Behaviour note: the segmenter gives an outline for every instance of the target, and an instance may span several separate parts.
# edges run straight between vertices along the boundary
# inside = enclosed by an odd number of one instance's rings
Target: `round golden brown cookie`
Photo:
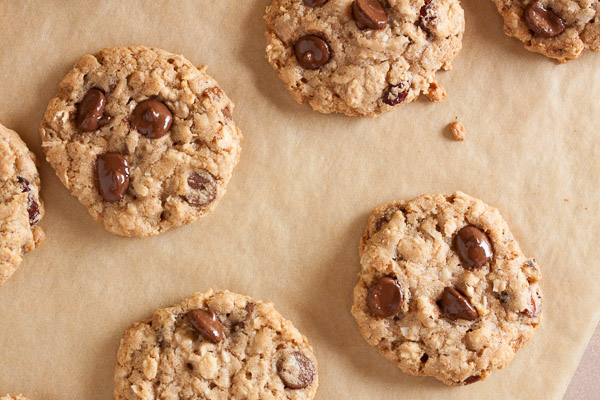
[[[61,82],[58,94],[51,99],[40,127],[42,143],[47,159],[63,183],[87,208],[94,219],[103,222],[108,231],[125,236],[151,236],[177,226],[194,222],[213,209],[224,193],[234,167],[239,159],[242,136],[232,119],[233,104],[213,78],[206,74],[205,67],[197,68],[183,57],[158,49],[143,47],[117,47],[102,49],[97,55],[84,55]]]
[[[526,49],[558,60],[562,63],[578,58],[586,48],[595,51],[600,51],[600,1],[596,0],[493,0],[504,20],[504,30],[507,35],[518,39],[524,42]]]
[[[446,96],[445,90],[438,84],[435,74],[440,69],[450,69],[450,64],[462,46],[462,37],[464,30],[464,13],[458,0],[273,0],[266,12],[267,29],[265,34],[267,41],[266,53],[268,61],[277,71],[281,79],[296,101],[300,103],[308,102],[314,110],[325,113],[337,112],[353,116],[373,117],[394,109],[399,105],[414,101],[422,92],[434,101],[443,101]]]
[[[466,194],[458,192],[451,196],[423,195],[406,202],[397,202],[378,207],[371,217],[360,243],[361,270],[354,294],[353,314],[366,341],[408,374],[434,377],[448,385],[465,385],[485,379],[493,370],[506,366],[521,347],[530,339],[541,320],[542,301],[539,283],[541,273],[534,259],[525,257],[506,223],[497,210]]]
[[[284,319],[271,304],[226,291],[214,292],[210,290],[204,293],[197,293],[178,305],[156,311],[151,319],[134,324],[125,334],[118,349],[114,394],[116,399],[148,399],[169,398],[202,399],[314,399],[318,385],[317,360],[307,340],[289,321]]]
[[[0,124],[0,280],[0,284],[8,279],[15,271],[21,263],[23,254],[33,250],[44,240],[45,236],[43,229],[38,224],[44,214],[44,206],[40,196],[40,178],[35,163],[35,155],[29,151],[26,145],[15,131],[9,129]]]

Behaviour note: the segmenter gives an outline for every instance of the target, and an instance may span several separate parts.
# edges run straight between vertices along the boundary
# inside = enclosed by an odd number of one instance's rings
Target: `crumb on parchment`
[[[464,126],[461,122],[455,121],[449,125],[450,129],[450,131],[455,141],[464,141],[466,136],[466,131]]]

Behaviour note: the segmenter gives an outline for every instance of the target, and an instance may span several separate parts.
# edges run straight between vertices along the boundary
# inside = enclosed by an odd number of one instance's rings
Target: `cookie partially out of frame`
[[[5,395],[0,397],[0,400],[28,400],[27,398],[21,395],[11,396],[8,394]]]
[[[84,55],[61,82],[58,94],[51,99],[40,127],[43,147],[48,161],[62,181],[88,210],[94,219],[102,222],[108,231],[125,236],[150,236],[197,220],[213,210],[223,194],[240,155],[242,135],[232,119],[233,104],[213,78],[206,74],[205,67],[197,68],[183,57],[159,49],[140,47],[105,48],[95,55]]]
[[[226,291],[214,292],[210,290],[204,293],[197,293],[178,305],[156,311],[151,319],[134,324],[126,333],[120,344],[114,380],[116,399],[235,399],[240,400],[311,399],[315,396],[318,384],[317,361],[307,340],[293,325],[276,311],[272,304]]]
[[[461,48],[464,29],[464,13],[458,0],[273,0],[266,12],[267,59],[296,101],[300,103],[307,102],[314,109],[323,113],[337,112],[353,116],[374,117],[417,99],[422,92],[433,101],[443,101],[447,94],[437,81],[436,72],[441,69],[450,69],[452,61]]]
[[[507,35],[518,39],[524,42],[526,49],[556,59],[562,63],[578,58],[586,48],[595,51],[600,51],[600,1],[596,0],[493,0],[504,20],[504,30]]]
[[[35,163],[35,156],[27,147],[16,132],[7,128],[0,124],[0,284],[12,276],[22,261],[23,254],[33,250],[45,240],[44,230],[38,225],[44,214],[44,206],[40,196],[40,178]]]
[[[539,284],[541,274],[535,259],[524,256],[508,226],[496,209],[461,192],[450,195],[422,195],[410,201],[401,201],[378,207],[370,218],[360,244],[361,269],[354,293],[353,314],[366,341],[408,374],[434,377],[448,385],[465,385],[485,379],[493,370],[506,366],[517,352],[533,335],[541,320],[542,300]]]

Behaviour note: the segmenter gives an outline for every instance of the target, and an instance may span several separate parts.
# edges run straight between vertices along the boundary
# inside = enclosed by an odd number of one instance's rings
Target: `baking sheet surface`
[[[524,50],[520,42],[503,36],[501,19],[490,0],[464,0],[467,26],[463,49],[454,62],[454,70],[438,74],[449,95],[445,103],[435,104],[423,99],[374,120],[319,114],[295,103],[265,59],[262,15],[269,0],[181,0],[175,1],[109,0],[18,1],[0,0],[0,122],[18,131],[40,159],[47,239],[39,249],[27,255],[19,271],[0,288],[0,392],[23,393],[32,399],[111,399],[114,365],[120,337],[131,324],[200,290],[225,288],[271,302],[310,339],[320,363],[319,399],[508,399],[560,399],[600,315],[600,248],[597,244],[600,176],[598,136],[599,54],[585,54],[581,59],[562,66]],[[116,45],[147,45],[182,54],[197,65],[208,64],[208,70],[237,105],[234,117],[245,135],[241,160],[219,207],[202,221],[149,239],[127,239],[108,234],[64,188],[42,156],[38,127],[48,101],[56,92],[59,81],[81,55]],[[460,189],[499,208],[527,256],[536,256],[543,271],[544,320],[535,337],[516,356],[512,364],[479,384],[450,389],[433,379],[407,376],[362,340],[350,311],[359,264],[357,245],[371,211],[379,204],[428,192],[450,193]],[[446,126],[457,117],[468,129],[465,143],[451,141]]]

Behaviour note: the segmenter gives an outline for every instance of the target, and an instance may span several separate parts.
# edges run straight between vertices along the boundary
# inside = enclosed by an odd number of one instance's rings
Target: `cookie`
[[[374,117],[417,99],[422,92],[433,101],[444,101],[446,93],[436,80],[436,72],[441,69],[451,70],[451,62],[461,48],[464,29],[464,13],[458,0],[389,0],[382,2],[374,0],[273,0],[264,17],[267,24],[266,37],[267,41],[266,52],[267,59],[298,103],[308,102],[314,110],[324,113],[337,112],[352,116]]]
[[[107,230],[119,235],[143,237],[155,235],[171,228],[194,222],[213,210],[224,193],[240,154],[242,135],[232,119],[233,104],[213,78],[206,74],[205,67],[197,68],[183,57],[159,49],[143,47],[117,47],[102,49],[97,55],[84,55],[60,83],[58,94],[50,100],[40,127],[43,148],[48,161],[62,181],[88,210],[94,219],[103,223]]]
[[[408,374],[434,377],[448,385],[465,385],[485,379],[491,371],[506,366],[521,347],[530,339],[541,320],[542,300],[539,284],[541,273],[535,260],[524,256],[510,230],[498,211],[479,200],[457,191],[454,195],[422,195],[407,202],[397,202],[378,207],[370,218],[359,247],[361,266],[358,283],[355,287],[352,312],[366,341]]]
[[[214,292],[210,290],[204,293],[198,293],[178,305],[156,311],[151,319],[134,324],[125,334],[118,349],[114,394],[116,399],[156,399],[160,398],[211,399],[313,399],[318,385],[317,361],[307,340],[289,321],[284,319],[271,304],[226,291]]]
[[[44,206],[40,196],[40,178],[36,166],[35,155],[29,151],[26,145],[15,131],[9,129],[0,124],[0,267],[0,284],[7,280],[13,274],[20,264],[24,253],[32,251],[44,241],[45,235],[43,229],[38,225],[44,214]]]
[[[493,0],[504,20],[504,30],[507,35],[523,41],[526,49],[556,59],[562,63],[578,58],[586,48],[596,52],[600,50],[600,1],[596,0]]]
[[[28,400],[27,398],[21,395],[13,396],[11,396],[7,394],[5,396],[1,396],[0,399],[1,400]]]

